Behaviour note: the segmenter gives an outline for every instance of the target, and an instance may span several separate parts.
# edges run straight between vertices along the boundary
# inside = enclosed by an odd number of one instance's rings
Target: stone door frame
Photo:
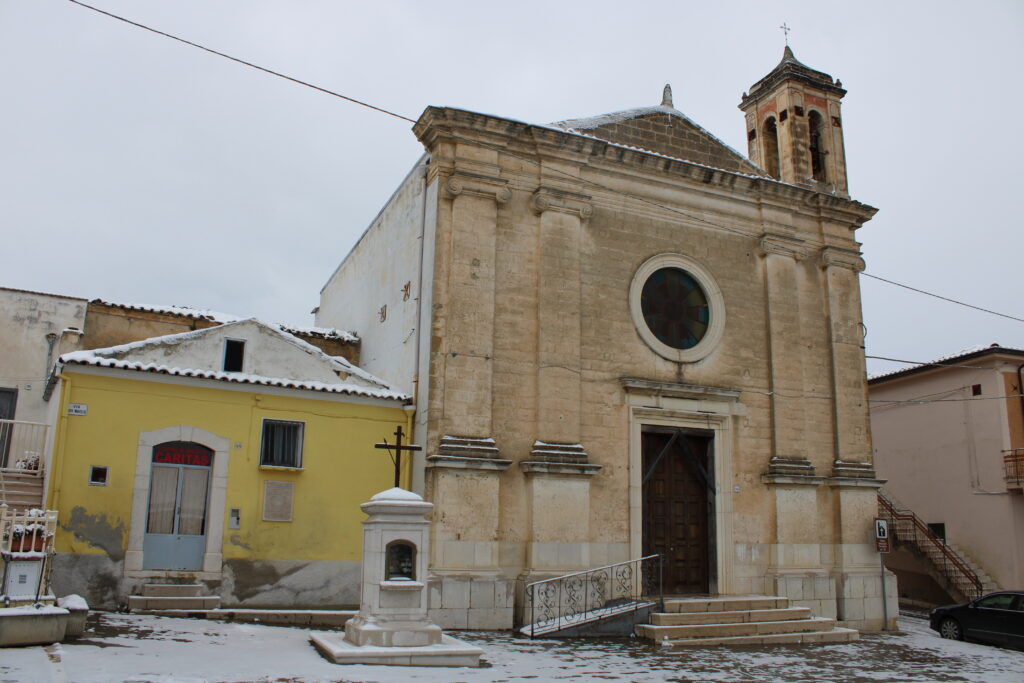
[[[176,572],[172,570],[143,570],[143,547],[147,520],[153,447],[161,443],[176,441],[194,442],[205,446],[214,451],[207,512],[206,544],[201,572],[184,572],[202,579],[216,580],[221,577],[223,561],[222,551],[224,528],[224,516],[231,441],[227,437],[222,437],[197,427],[182,425],[145,432],[140,432],[139,436],[133,489],[128,549],[125,555],[124,576],[143,578],[165,576]]]
[[[739,392],[710,388],[635,380],[624,380],[629,410],[629,531],[630,557],[635,558],[642,556],[643,465],[642,452],[642,431],[644,425],[660,426],[713,432],[715,453],[714,464],[715,480],[714,503],[714,555],[709,589],[712,594],[733,594],[734,561],[733,542],[733,479],[732,474],[734,419],[746,411],[737,401]]]

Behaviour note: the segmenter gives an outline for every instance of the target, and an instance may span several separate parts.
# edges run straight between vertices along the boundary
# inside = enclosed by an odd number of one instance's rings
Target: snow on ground
[[[115,681],[170,683],[286,682],[295,683],[358,681],[362,683],[412,681],[434,682],[645,681],[774,682],[841,681],[845,683],[874,683],[883,681],[1008,683],[1024,681],[1024,653],[939,639],[921,619],[901,618],[902,634],[865,635],[860,642],[837,645],[780,646],[736,649],[716,648],[667,651],[634,639],[529,640],[510,633],[465,632],[453,634],[484,648],[485,667],[478,669],[334,665],[321,658],[308,641],[308,629],[102,613],[91,616],[88,630],[81,639],[49,647],[7,648],[0,651],[0,683],[109,683]]]

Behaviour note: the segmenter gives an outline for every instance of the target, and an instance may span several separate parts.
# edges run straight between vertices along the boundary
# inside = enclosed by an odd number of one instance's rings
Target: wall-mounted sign
[[[880,553],[886,553],[891,552],[891,543],[888,526],[888,520],[881,518],[874,519],[875,529],[876,551]]]
[[[81,403],[70,403],[68,407],[68,415],[84,416],[87,415],[88,408],[87,404]]]
[[[156,463],[182,465],[201,466],[210,467],[212,460],[212,450],[200,444],[189,442],[168,442],[154,446],[152,462]]]

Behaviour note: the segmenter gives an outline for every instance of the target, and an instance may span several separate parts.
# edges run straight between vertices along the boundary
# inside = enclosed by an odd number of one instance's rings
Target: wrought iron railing
[[[1020,488],[1024,486],[1024,449],[1014,449],[1003,451],[1004,475],[1005,482],[1008,487]]]
[[[521,630],[532,638],[538,636],[597,621],[605,618],[637,611],[648,606],[664,604],[661,555],[650,555],[644,557],[529,583],[525,589],[525,614],[530,623]]]
[[[6,471],[27,474],[39,474],[41,471],[49,424],[3,419],[0,422],[0,467]]]
[[[889,495],[879,491],[878,495],[879,511],[884,518],[888,519],[891,532],[897,540],[915,546],[930,559],[935,568],[946,580],[950,585],[969,599],[980,597],[983,593],[983,583],[976,573],[967,562],[948,546],[945,541],[937,537],[915,513],[900,506]]]

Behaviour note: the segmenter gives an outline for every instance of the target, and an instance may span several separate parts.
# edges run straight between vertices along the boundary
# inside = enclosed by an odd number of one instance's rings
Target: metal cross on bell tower
[[[387,443],[386,438],[384,442],[375,444],[375,448],[380,449],[387,449],[390,455],[392,448],[395,452],[393,459],[395,468],[394,481],[394,485],[397,489],[400,485],[400,479],[401,457],[403,451],[413,452],[422,450],[421,446],[412,444],[403,445],[402,440],[405,435],[400,424],[394,433],[397,442],[393,445]]]
[[[788,46],[788,34],[791,29],[784,21],[783,24],[779,27],[784,33],[786,46]]]

